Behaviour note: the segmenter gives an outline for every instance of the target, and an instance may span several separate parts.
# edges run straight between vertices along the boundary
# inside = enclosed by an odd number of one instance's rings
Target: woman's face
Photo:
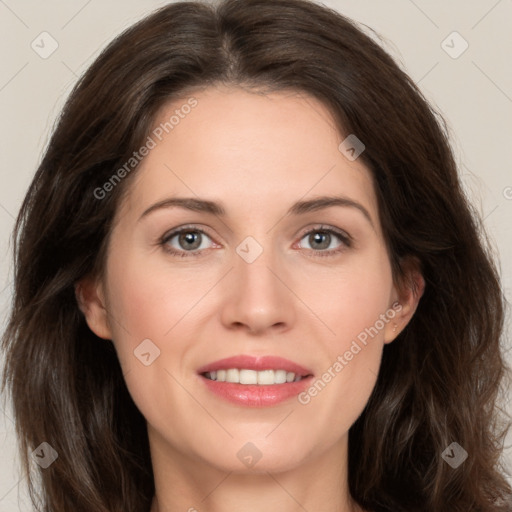
[[[355,152],[339,150],[341,138],[327,109],[312,97],[282,92],[264,95],[233,88],[209,88],[161,110],[145,155],[117,215],[109,246],[105,281],[93,288],[105,310],[92,304],[87,310],[88,324],[99,336],[113,340],[131,396],[146,419],[151,445],[162,455],[205,463],[227,471],[244,471],[256,463],[255,470],[282,471],[345,447],[349,429],[365,407],[376,381],[384,343],[392,341],[412,315],[415,305],[409,295],[403,295],[395,288],[378,215],[376,197],[370,174]],[[209,378],[226,376],[230,380],[242,379],[242,383],[213,381],[201,373],[207,370],[217,371]],[[281,381],[303,376],[299,383]],[[222,363],[223,358],[249,357]],[[174,234],[186,226],[187,233]]]

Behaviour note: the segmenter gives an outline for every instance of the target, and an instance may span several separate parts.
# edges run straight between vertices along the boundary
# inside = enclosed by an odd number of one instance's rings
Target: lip
[[[196,370],[200,374],[207,372],[215,371],[224,369],[225,370],[232,368],[245,369],[249,369],[259,371],[272,369],[276,370],[280,369],[288,372],[292,372],[303,377],[312,375],[312,371],[294,362],[284,358],[276,356],[259,356],[239,355],[226,358],[208,364]]]
[[[233,404],[249,407],[267,407],[277,405],[297,395],[306,389],[311,383],[314,377],[310,370],[296,363],[278,356],[258,356],[238,355],[213,362],[201,367],[197,371],[201,380],[209,391]],[[234,383],[214,381],[207,378],[202,374],[212,371],[231,369],[229,368],[249,369],[257,371],[272,369],[279,369],[294,373],[303,377],[301,381],[280,384],[266,385],[247,385]]]
[[[213,381],[201,375],[200,379],[206,386],[209,391],[233,404],[249,407],[267,407],[277,405],[299,394],[309,387],[314,377],[311,375],[297,382],[293,382],[273,385],[246,385],[233,383]]]

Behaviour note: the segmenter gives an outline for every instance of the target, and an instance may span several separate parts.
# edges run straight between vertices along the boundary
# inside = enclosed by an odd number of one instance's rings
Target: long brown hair
[[[100,275],[105,264],[105,251],[117,207],[136,169],[100,199],[97,192],[144,142],[161,105],[195,88],[222,83],[272,91],[293,90],[308,93],[328,105],[342,134],[354,133],[367,146],[361,157],[373,174],[379,211],[396,283],[403,277],[406,256],[418,259],[427,286],[413,319],[395,341],[385,346],[378,381],[366,407],[349,432],[349,484],[352,497],[367,510],[392,512],[429,511],[494,512],[512,509],[503,504],[512,494],[499,461],[508,424],[498,404],[499,390],[511,378],[501,350],[505,303],[498,272],[478,216],[463,193],[442,117],[430,106],[416,86],[385,51],[352,22],[335,11],[305,0],[227,0],[214,4],[181,1],[162,8],[119,35],[94,62],[72,91],[20,210],[13,233],[15,281],[12,311],[2,343],[7,361],[1,387],[10,389],[21,453],[32,499],[44,512],[148,512],[155,491],[145,420],[128,393],[113,345],[96,337],[88,328],[75,298],[74,284],[85,275]],[[46,441],[58,454],[58,459],[35,475],[30,468],[30,452]],[[469,454],[458,468],[451,467],[441,455],[455,441]],[[34,487],[36,476],[42,478],[40,495]]]

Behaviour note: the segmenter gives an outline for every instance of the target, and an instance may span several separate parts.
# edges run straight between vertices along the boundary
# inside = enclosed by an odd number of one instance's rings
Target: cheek
[[[148,378],[160,357],[164,348],[162,342],[164,335],[176,321],[179,313],[177,304],[162,304],[162,278],[148,266],[132,255],[127,251],[122,251],[120,247],[116,247],[117,251],[111,251],[108,268],[109,322],[112,333],[112,337],[125,378],[128,374],[132,380],[139,375],[144,375],[144,379]],[[147,366],[143,363],[152,362]]]
[[[193,347],[191,330],[198,320],[197,316],[201,311],[201,307],[194,307],[208,292],[215,283],[214,277],[202,274],[199,280],[197,271],[191,270],[170,271],[168,267],[154,261],[148,265],[149,257],[135,254],[121,258],[119,252],[111,255],[111,261],[116,262],[108,268],[110,307],[109,314],[113,340],[128,388],[135,402],[145,415],[158,415],[158,410],[150,411],[158,396],[176,391],[176,396],[166,398],[176,402],[182,399],[177,385],[172,376],[182,381],[181,369],[187,367]]]
[[[112,298],[112,315],[118,325],[112,326],[119,340],[124,340],[128,331],[132,343],[139,343],[146,337],[162,343],[172,336],[172,331],[181,321],[189,318],[189,312],[212,285],[206,277],[197,280],[197,273],[192,270],[171,271],[168,266],[162,265],[154,259],[135,255],[130,259],[126,259],[118,266],[109,272],[109,294]]]
[[[384,327],[395,317],[391,306],[392,288],[393,284],[390,265],[382,253],[375,253],[371,257],[364,259],[348,268],[322,278],[316,281],[317,287],[309,285],[307,293],[312,302],[307,304],[317,311],[320,318],[329,329],[325,331],[323,347],[326,356],[323,370],[303,396],[301,403],[307,407],[311,407],[312,415],[318,419],[319,423],[330,422],[340,433],[349,428],[363,410],[375,385],[381,361],[384,337]]]
[[[393,285],[390,265],[385,253],[381,250],[374,250],[365,252],[364,257],[354,256],[345,265],[341,265],[337,268],[317,273],[314,279],[303,279],[299,293],[313,313],[320,319],[326,328],[321,330],[331,350],[342,351],[347,350],[351,340],[371,327],[378,321],[381,314],[385,314],[391,305]],[[379,335],[383,335],[381,325]]]
[[[142,264],[136,259],[117,259],[118,264],[109,271],[109,294],[111,301],[110,319],[114,343],[127,387],[134,402],[145,418],[158,418],[164,422],[172,423],[162,403],[180,404],[184,398],[172,376],[181,381],[181,377],[168,362],[174,360],[182,360],[186,349],[186,339],[175,339],[173,327],[177,333],[191,303],[189,295],[193,293],[185,287],[165,279],[163,271],[147,264]]]

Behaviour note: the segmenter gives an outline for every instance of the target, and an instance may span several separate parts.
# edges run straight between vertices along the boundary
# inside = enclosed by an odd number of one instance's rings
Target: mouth
[[[257,357],[242,355],[220,360],[202,367],[198,370],[198,374],[208,390],[219,397],[237,405],[253,407],[262,407],[276,405],[295,396],[305,389],[311,382],[314,374],[309,370],[298,364],[284,358],[273,356],[261,356]]]

